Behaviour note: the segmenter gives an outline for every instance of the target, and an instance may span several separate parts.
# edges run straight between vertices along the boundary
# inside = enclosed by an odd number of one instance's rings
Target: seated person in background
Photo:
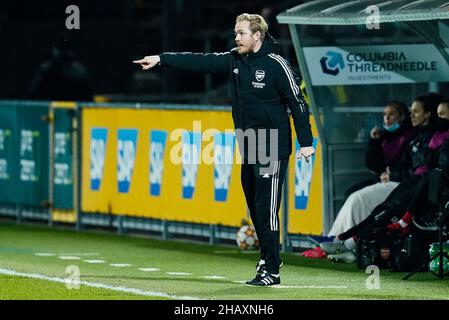
[[[387,171],[395,171],[395,166],[400,165],[404,148],[412,139],[416,134],[416,130],[414,130],[411,124],[409,111],[407,107],[404,103],[397,101],[390,101],[383,110],[383,128],[375,127],[371,129],[366,156],[366,165],[371,171],[373,175],[372,177],[356,184],[348,189],[345,193],[345,201],[353,193],[368,186],[381,182]],[[392,177],[391,181],[396,180],[400,177]]]
[[[405,161],[403,154],[409,143],[416,134],[417,130],[413,129],[411,125],[409,112],[405,104],[395,101],[388,103],[384,110],[383,114],[384,128],[382,129],[375,127],[371,130],[371,136],[366,157],[367,166],[377,175],[378,179],[370,179],[359,183],[350,189],[351,193],[340,210],[328,236],[332,237],[345,231],[354,226],[366,218],[376,205],[382,202],[393,189],[398,185],[402,178],[401,174]],[[304,252],[303,256],[314,258],[319,258],[325,256],[324,252],[319,247]]]
[[[413,191],[412,199],[408,205],[404,214],[401,219],[387,226],[390,231],[397,230],[406,235],[410,230],[410,223],[414,217],[421,217],[428,215],[433,217],[437,209],[433,203],[429,200],[429,187],[433,175],[438,174],[437,179],[441,182],[445,182],[446,187],[448,186],[449,168],[449,99],[444,99],[437,108],[438,118],[436,124],[438,130],[433,136],[428,146],[432,150],[430,154],[429,161],[434,169],[421,179]],[[415,221],[421,229],[427,229],[426,220],[419,219],[419,222]]]
[[[324,242],[320,244],[321,248],[329,255],[329,259],[336,261],[341,257],[343,261],[348,261],[350,254],[353,261],[355,258],[351,251],[355,248],[355,242],[358,237],[367,235],[374,229],[380,227],[385,227],[391,222],[396,220],[398,214],[402,215],[404,207],[410,202],[412,193],[417,184],[424,175],[429,171],[431,164],[429,161],[431,150],[429,147],[430,142],[437,129],[436,124],[436,109],[442,99],[441,95],[431,94],[430,95],[419,97],[413,102],[411,116],[413,126],[419,129],[417,136],[414,138],[410,144],[409,152],[405,155],[407,159],[411,160],[409,164],[409,171],[412,173],[409,178],[403,180],[385,200],[373,209],[368,217],[355,226],[338,235],[336,239],[332,242]]]

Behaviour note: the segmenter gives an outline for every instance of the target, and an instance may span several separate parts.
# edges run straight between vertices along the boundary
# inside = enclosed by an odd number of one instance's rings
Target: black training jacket
[[[388,166],[393,176],[396,170],[402,166],[404,161],[403,153],[407,151],[410,141],[416,136],[417,130],[411,128],[407,123],[402,123],[400,127],[394,132],[389,132],[383,129],[379,138],[370,138],[368,144],[368,149],[366,153],[366,164],[369,169],[378,175],[382,174]]]
[[[230,78],[229,82],[232,96],[232,116],[234,121],[235,129],[245,130],[250,129],[258,129],[263,130],[278,129],[278,154],[277,159],[286,159],[292,152],[289,113],[291,113],[300,146],[312,146],[313,139],[309,119],[309,113],[308,106],[298,86],[298,78],[293,72],[288,62],[279,55],[279,48],[275,40],[267,33],[260,51],[243,56],[239,54],[236,47],[229,52],[219,53],[164,53],[160,54],[161,65],[169,66],[186,70],[219,74],[227,74]],[[266,151],[265,155],[269,154],[270,139],[268,133],[265,139],[257,139],[256,145],[248,145],[242,155],[247,160],[247,152],[257,152],[255,148],[264,147]]]
[[[390,180],[395,181],[402,181],[406,179],[415,174],[417,169],[421,167],[429,165],[429,155],[431,151],[428,147],[430,141],[432,137],[435,132],[435,128],[433,124],[429,124],[425,126],[418,129],[418,134],[414,138],[409,144],[407,149],[403,152],[401,164],[395,167],[396,171],[391,171],[390,176]]]

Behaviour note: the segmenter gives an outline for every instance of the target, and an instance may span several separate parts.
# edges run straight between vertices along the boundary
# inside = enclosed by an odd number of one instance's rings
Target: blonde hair
[[[268,30],[268,25],[263,17],[257,14],[253,14],[243,13],[236,17],[236,23],[243,21],[247,21],[250,23],[249,27],[251,31],[254,35],[258,30],[261,34],[261,40],[263,40],[265,36],[265,34]]]

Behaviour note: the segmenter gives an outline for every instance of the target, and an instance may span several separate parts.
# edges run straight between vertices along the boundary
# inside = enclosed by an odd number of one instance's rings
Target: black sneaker
[[[266,265],[265,260],[261,259],[260,259],[256,266],[256,274],[259,275],[266,271]],[[280,270],[283,265],[283,261],[281,259],[280,263],[279,268]]]
[[[250,285],[259,286],[270,286],[280,284],[280,276],[278,273],[277,275],[271,274],[267,272],[263,272],[262,274],[257,274],[255,278],[246,282],[246,284]]]
[[[435,220],[435,217],[430,217],[429,215],[425,215],[421,217],[413,217],[413,220],[412,220],[415,226],[419,229],[426,231],[437,231],[438,229],[438,227]]]

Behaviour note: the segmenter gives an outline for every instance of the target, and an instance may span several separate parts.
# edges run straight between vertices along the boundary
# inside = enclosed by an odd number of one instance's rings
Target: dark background
[[[131,63],[133,59],[166,51],[217,52],[230,50],[234,44],[233,30],[236,16],[244,12],[262,14],[269,24],[269,32],[276,38],[287,43],[285,55],[296,66],[293,47],[289,45],[290,35],[287,26],[278,24],[275,17],[279,13],[304,1],[277,1],[255,0],[248,1],[226,0],[209,1],[203,0],[74,0],[70,1],[56,0],[17,1],[7,0],[0,3],[0,71],[0,99],[29,99],[30,83],[40,63],[51,58],[51,48],[56,39],[64,39],[69,41],[78,61],[87,68],[93,92],[96,96],[104,96],[110,101],[186,102],[219,104],[227,102],[227,94],[224,88],[224,78],[160,68],[144,72],[138,66]],[[80,30],[67,30],[65,24],[69,14],[65,12],[68,5],[77,5],[80,10]]]

